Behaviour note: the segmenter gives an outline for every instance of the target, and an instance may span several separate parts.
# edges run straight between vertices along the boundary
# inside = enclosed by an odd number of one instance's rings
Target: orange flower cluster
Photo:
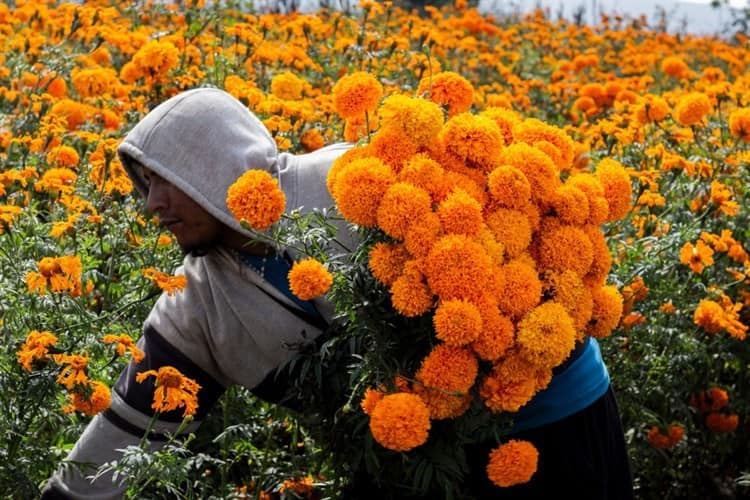
[[[136,374],[136,381],[141,383],[149,377],[155,377],[155,386],[154,399],[151,407],[158,412],[165,412],[184,407],[183,417],[187,417],[195,414],[198,407],[198,401],[197,394],[201,386],[191,379],[185,376],[176,368],[169,366],[162,366],[157,370],[149,370]]]
[[[294,263],[288,274],[289,286],[293,294],[302,300],[309,300],[324,295],[333,283],[333,275],[318,261],[312,258],[308,258]]]
[[[564,131],[551,125],[490,108],[491,113],[475,114],[468,112],[473,92],[459,76],[443,73],[431,81],[432,100],[448,107],[446,120],[428,100],[395,93],[385,99],[380,109],[381,123],[371,142],[357,147],[340,157],[329,173],[328,187],[343,216],[353,223],[381,230],[384,240],[371,247],[369,265],[374,277],[389,288],[394,309],[405,316],[414,317],[432,312],[437,344],[423,360],[411,386],[391,396],[369,391],[362,404],[373,422],[383,401],[397,394],[410,394],[422,400],[432,419],[456,418],[468,409],[474,386],[490,411],[516,411],[549,383],[553,368],[563,362],[584,335],[605,336],[620,322],[624,301],[615,288],[605,284],[612,260],[600,224],[622,218],[631,209],[631,182],[626,169],[614,159],[603,159],[594,172],[573,167],[575,143]],[[399,446],[377,426],[372,436],[385,447]],[[494,363],[493,373],[479,377],[479,359]],[[544,296],[545,279],[556,292]]]
[[[170,296],[174,295],[178,291],[182,291],[187,285],[187,278],[183,275],[170,275],[152,268],[148,268],[141,271],[142,275],[156,284],[160,289],[164,291]]]
[[[117,355],[124,356],[126,352],[130,352],[135,363],[140,363],[146,354],[140,349],[136,345],[132,338],[126,334],[115,335],[113,334],[105,334],[102,341],[106,344],[116,344]]]
[[[706,299],[701,300],[694,313],[694,322],[705,330],[708,334],[715,334],[725,330],[730,336],[743,341],[746,337],[748,326],[741,321],[740,316],[740,311],[744,305],[743,303],[733,303],[731,299],[723,293],[717,301]]]
[[[253,169],[246,172],[237,179],[229,188],[227,194],[227,205],[236,219],[240,221],[245,221],[250,227],[259,231],[265,231],[269,226],[278,221],[285,209],[286,200],[283,192],[280,188],[278,182],[266,171]]]
[[[657,426],[652,427],[648,433],[647,437],[649,442],[654,448],[661,449],[666,449],[674,447],[681,440],[684,435],[685,431],[684,427],[678,424],[672,424],[663,429]]]
[[[698,411],[702,418],[707,428],[714,433],[727,433],[734,432],[739,424],[739,416],[735,413],[727,413],[726,410],[729,400],[728,395],[726,391],[717,387],[714,387],[708,390],[693,394],[690,398],[690,405]]]
[[[81,277],[82,269],[82,265],[79,256],[63,256],[61,257],[45,257],[37,263],[38,272],[30,272],[26,274],[25,279],[29,291],[43,294],[49,291],[58,293],[67,292],[73,297],[81,295],[82,289]]]

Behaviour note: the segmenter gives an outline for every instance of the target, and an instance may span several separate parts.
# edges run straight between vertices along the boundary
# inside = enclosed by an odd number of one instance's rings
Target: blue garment
[[[310,301],[302,301],[291,292],[288,280],[288,276],[291,266],[284,257],[276,253],[266,256],[256,255],[238,252],[241,261],[255,270],[260,276],[290,299],[302,309],[306,312],[321,319],[323,318]]]
[[[513,416],[513,425],[512,432],[516,432],[539,427],[549,423],[557,421],[585,409],[605,394],[610,384],[610,378],[606,367],[603,361],[598,343],[595,339],[588,337],[583,353],[563,372],[553,377],[548,387],[538,393]]]

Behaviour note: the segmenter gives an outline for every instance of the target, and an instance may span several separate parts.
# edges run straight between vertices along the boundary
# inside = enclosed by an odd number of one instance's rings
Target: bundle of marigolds
[[[361,228],[361,245],[367,245],[367,269],[380,285],[372,293],[389,295],[393,315],[408,318],[412,329],[399,328],[380,343],[400,346],[419,343],[414,349],[370,349],[396,357],[396,372],[372,374],[363,393],[360,408],[369,418],[371,437],[385,449],[411,454],[446,436],[443,429],[431,440],[431,428],[452,422],[457,426],[478,422],[470,436],[494,435],[481,429],[510,417],[550,383],[552,372],[586,336],[605,337],[619,323],[623,300],[615,287],[605,284],[612,259],[600,226],[624,216],[631,204],[631,182],[624,167],[612,159],[601,160],[592,171],[576,154],[576,145],[561,129],[498,106],[471,113],[473,87],[456,73],[442,72],[421,81],[418,98],[396,93],[382,99],[383,87],[372,75],[360,72],[344,76],[334,88],[334,103],[345,122],[348,138],[363,136],[359,144],[337,159],[328,175],[328,188],[343,218]],[[538,455],[532,443],[510,440],[491,451],[485,469],[491,481],[502,487],[527,482],[536,471]],[[335,275],[338,271],[334,261],[326,263]],[[393,318],[382,318],[382,326]]]

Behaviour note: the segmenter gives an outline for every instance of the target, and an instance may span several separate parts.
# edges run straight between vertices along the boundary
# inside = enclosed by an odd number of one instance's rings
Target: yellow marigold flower
[[[482,328],[482,318],[479,309],[474,304],[465,300],[455,299],[441,302],[437,308],[433,317],[433,322],[437,338],[449,345],[461,346],[469,343],[477,339]]]
[[[574,347],[576,336],[575,330],[572,320],[562,305],[552,301],[547,301],[538,306],[529,313],[517,324],[517,331],[516,342],[520,349],[520,354],[539,368],[554,368],[564,361],[568,356]]]
[[[661,449],[665,449],[673,447],[683,438],[685,430],[683,426],[679,425],[668,425],[666,429],[666,433],[656,426],[652,427],[648,434],[648,441],[654,448]]]
[[[51,165],[62,168],[73,167],[77,165],[80,159],[80,158],[76,150],[72,147],[63,145],[52,148],[49,152],[46,157],[47,162]]]
[[[392,169],[378,158],[363,158],[352,161],[336,175],[335,184],[332,194],[339,210],[346,219],[361,226],[372,227],[377,226],[377,218],[378,208],[385,193],[392,184],[396,182],[396,177]]]
[[[532,239],[532,228],[531,223],[525,213],[516,210],[504,208],[500,208],[487,215],[486,219],[486,223],[491,232],[504,247],[506,257],[512,259],[518,256],[526,250],[530,244]]]
[[[70,403],[62,409],[66,413],[71,413],[75,411],[81,412],[87,415],[92,416],[97,414],[109,408],[111,399],[110,389],[107,385],[99,381],[90,381],[88,385],[84,387],[77,387],[74,391],[69,394]]]
[[[95,68],[73,70],[71,77],[72,83],[80,97],[85,98],[96,97],[113,92],[119,83],[116,71],[108,67],[97,67]]]
[[[376,115],[364,115],[362,116],[346,118],[344,132],[344,140],[348,142],[357,142],[361,139],[367,137],[379,128],[379,117]]]
[[[28,272],[25,278],[29,291],[41,294],[45,293],[48,289],[53,292],[69,292],[73,296],[79,296],[81,293],[81,281],[82,267],[79,256],[63,256],[61,257],[45,257],[37,263],[39,272]]]
[[[728,433],[733,432],[737,429],[739,422],[739,416],[736,414],[730,414],[726,415],[719,412],[710,412],[705,419],[706,427],[711,431],[715,433]]]
[[[0,234],[3,234],[5,226],[11,227],[13,223],[16,216],[20,214],[23,210],[23,208],[15,205],[0,205],[0,225]]]
[[[714,264],[713,256],[714,252],[712,249],[701,240],[698,240],[694,246],[691,242],[686,242],[681,249],[680,254],[680,262],[689,266],[693,272],[700,274],[706,266],[710,266]]]
[[[750,142],[750,108],[746,107],[744,108],[736,109],[729,115],[729,128],[731,133],[736,137],[743,141]]]
[[[97,144],[96,148],[89,157],[89,162],[91,165],[89,176],[99,190],[104,190],[105,193],[110,194],[117,192],[123,195],[131,193],[133,189],[133,184],[126,172],[120,160],[116,155],[116,149],[118,145],[118,141],[111,139],[105,139]]]
[[[486,406],[493,412],[515,412],[531,400],[536,392],[537,382],[537,368],[527,360],[516,353],[512,351],[501,360],[495,364],[492,371],[483,381],[479,390],[480,397],[484,400]]]
[[[671,300],[664,303],[659,307],[659,311],[668,314],[673,314],[676,312],[676,308],[672,302]]]
[[[463,234],[471,236],[478,234],[483,227],[483,218],[481,205],[472,197],[462,189],[457,188],[440,203],[437,209],[437,213],[442,223],[443,228],[446,233]]]
[[[32,371],[34,362],[37,361],[46,361],[49,353],[48,348],[56,345],[57,337],[50,332],[46,331],[42,331],[32,330],[27,336],[25,341],[16,353],[18,363],[27,371]]]
[[[318,261],[312,258],[308,258],[301,261],[295,262],[288,274],[289,286],[291,291],[295,296],[304,301],[319,297],[325,294],[329,289],[333,282],[333,275]]]
[[[566,183],[556,189],[551,205],[554,210],[555,215],[565,224],[580,225],[584,224],[589,217],[589,204],[587,195],[577,187]]]
[[[482,329],[477,338],[471,345],[473,350],[481,359],[489,361],[495,361],[502,357],[513,344],[515,340],[515,327],[510,318],[501,314],[497,306],[492,303],[492,301],[484,300],[478,303],[478,307],[482,318]]]
[[[135,363],[139,363],[144,358],[145,354],[142,350],[138,348],[133,340],[129,335],[125,334],[116,335],[112,334],[105,334],[102,341],[107,344],[116,343],[116,348],[117,352],[120,356],[124,356],[126,352],[130,352]]]
[[[513,128],[522,121],[521,116],[515,111],[505,108],[492,106],[487,108],[478,114],[480,115],[489,118],[497,124],[503,138],[503,145],[509,145],[514,141]]]
[[[151,408],[158,412],[165,412],[174,410],[178,408],[184,408],[183,416],[186,417],[195,414],[198,406],[197,394],[201,386],[191,379],[185,376],[176,368],[169,366],[162,366],[157,370],[148,370],[136,374],[136,382],[141,383],[149,377],[154,376],[156,380],[155,385],[154,398]]]
[[[285,209],[286,198],[277,181],[267,171],[253,169],[245,172],[230,186],[227,192],[227,205],[234,216],[238,220],[247,222],[250,227],[259,231],[264,231],[271,225],[279,220]]]
[[[403,274],[395,280],[390,289],[393,308],[406,317],[414,317],[422,315],[432,307],[433,303],[433,293],[427,283],[425,283],[424,276],[419,268],[419,263],[415,261],[410,261],[405,264]]]
[[[488,277],[492,266],[492,262],[483,247],[478,243],[462,235],[446,235],[439,239],[432,248],[425,261],[425,273],[430,287],[442,300],[455,299],[471,299],[480,296],[490,283]]]
[[[413,223],[423,218],[432,211],[432,200],[428,193],[423,189],[408,183],[396,182],[390,186],[383,196],[377,211],[377,224],[387,234],[396,239],[403,239]]]
[[[507,165],[503,165],[489,172],[487,183],[487,187],[494,203],[502,207],[519,209],[527,205],[531,199],[531,185],[528,179],[522,171],[514,166]]]
[[[370,113],[374,112],[383,93],[383,88],[380,82],[371,74],[364,72],[354,72],[339,79],[332,89],[333,97],[333,102],[336,112],[343,118],[347,119],[360,117],[366,113]]]
[[[538,451],[531,442],[519,440],[510,440],[502,445],[492,450],[487,467],[487,476],[493,483],[501,487],[507,487],[528,482],[537,470],[538,462]]]
[[[474,97],[474,89],[470,82],[456,72],[444,71],[425,77],[421,80],[417,91],[420,95],[429,94],[430,100],[438,104],[447,108],[449,117],[468,111],[473,103]]]
[[[423,217],[413,221],[404,238],[404,245],[410,254],[420,258],[426,257],[434,244],[443,233],[441,221],[437,214],[431,212],[424,215]]]
[[[658,122],[664,119],[670,112],[670,108],[667,102],[662,97],[650,94],[644,97],[644,101],[635,108],[635,116],[640,123],[645,124],[651,122]]]
[[[600,338],[608,336],[615,327],[619,324],[623,311],[623,299],[617,288],[611,285],[604,285],[606,286],[597,287],[592,290],[592,296],[594,303],[592,315],[586,330],[587,334],[593,337]]]
[[[419,153],[410,158],[398,174],[398,180],[402,182],[406,182],[425,189],[432,197],[435,202],[443,199],[446,195],[447,188],[445,180],[445,171],[439,163],[423,153]]]
[[[398,393],[387,395],[378,402],[371,414],[369,426],[374,439],[385,448],[396,451],[408,451],[426,442],[429,436],[430,422],[429,410],[418,395],[406,393]]]
[[[75,386],[88,384],[88,378],[86,373],[86,369],[90,358],[86,356],[75,354],[70,355],[66,354],[54,354],[53,358],[56,363],[63,365],[63,367],[58,375],[56,381],[67,388],[69,390],[73,390]]]
[[[502,150],[499,160],[500,165],[508,165],[519,169],[527,179],[532,189],[530,194],[533,201],[541,206],[547,206],[551,201],[555,191],[561,183],[558,170],[549,156],[537,149],[525,143],[515,143]]]
[[[386,394],[382,391],[371,388],[366,388],[363,398],[360,404],[360,406],[365,414],[371,415],[377,404],[384,398]]]
[[[678,56],[668,56],[661,61],[661,71],[672,77],[679,79],[688,78],[692,72],[683,59]]]
[[[540,142],[550,144],[557,148],[559,160],[556,163],[557,168],[563,171],[569,169],[572,165],[574,154],[574,142],[562,129],[533,118],[529,118],[517,124],[513,130],[513,135],[516,142],[520,143],[524,143],[534,146]]]
[[[707,95],[698,92],[694,92],[681,97],[674,110],[673,115],[675,121],[681,125],[686,127],[700,123],[704,118],[712,109],[712,105]]]
[[[137,73],[138,77],[145,77],[149,79],[162,79],[167,76],[170,71],[178,66],[179,62],[179,50],[170,42],[155,40],[148,42],[144,45],[133,55],[132,62]]]
[[[499,129],[495,122],[488,118],[468,113],[462,113],[454,116],[447,121],[441,132],[440,137],[446,152],[467,165],[485,172],[489,172],[500,165],[499,160],[503,145],[503,140]]]
[[[153,282],[162,290],[170,296],[174,295],[178,291],[183,291],[187,283],[187,278],[183,275],[175,275],[173,276],[163,272],[161,272],[153,268],[146,268],[141,271],[142,275]]]
[[[272,94],[280,99],[289,100],[298,100],[302,99],[307,82],[291,72],[287,71],[280,74],[274,75],[271,81],[270,88]]]
[[[604,196],[608,203],[608,212],[607,221],[613,221],[621,219],[627,214],[631,207],[632,201],[632,187],[630,178],[624,166],[615,160],[609,158],[605,158],[598,163],[596,167],[595,175],[601,184],[604,190]]]
[[[378,112],[383,127],[398,130],[400,134],[410,139],[417,147],[423,147],[433,142],[441,131],[443,124],[443,112],[436,103],[420,98],[414,98],[399,94],[394,94],[385,99]]]
[[[393,244],[382,242],[378,242],[370,249],[369,256],[368,266],[373,275],[378,281],[387,286],[392,285],[398,277],[402,275],[406,263],[410,257],[403,244]]]
[[[502,267],[505,283],[504,292],[500,298],[499,305],[501,312],[515,318],[520,318],[539,304],[541,300],[542,286],[535,269],[517,258]]]
[[[37,192],[47,191],[55,194],[62,193],[69,193],[73,191],[78,176],[74,171],[67,168],[51,168],[45,171],[40,180],[35,183],[35,188]]]
[[[588,198],[589,214],[587,222],[596,226],[600,226],[609,219],[609,205],[605,195],[604,188],[598,178],[589,173],[581,172],[572,175],[566,179],[566,185],[572,186],[577,188],[584,192]]]

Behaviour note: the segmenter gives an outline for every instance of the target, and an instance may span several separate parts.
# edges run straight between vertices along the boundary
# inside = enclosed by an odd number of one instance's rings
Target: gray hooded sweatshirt
[[[203,386],[199,392],[199,409],[186,430],[193,430],[226,387],[233,384],[255,389],[278,367],[293,357],[295,346],[316,338],[330,319],[333,308],[321,298],[312,302],[321,316],[313,316],[244,263],[237,252],[217,246],[201,257],[187,256],[175,273],[187,276],[187,288],[171,296],[162,293],[147,318],[139,345],[147,354],[141,363],[128,365],[113,388],[110,409],[94,417],[57,473],[50,479],[42,498],[108,499],[121,497],[123,492],[108,473],[91,480],[97,466],[118,459],[126,446],[139,444],[152,420],[153,379],[137,384],[136,373],[170,364]],[[159,105],[134,127],[118,148],[119,157],[141,194],[148,190],[140,165],[145,166],[183,191],[222,223],[243,234],[250,235],[233,217],[225,202],[228,187],[247,169],[265,169],[278,179],[287,200],[287,211],[299,208],[303,211],[334,206],[324,181],[332,162],[352,144],[336,144],[305,155],[278,154],[276,144],[264,125],[241,102],[219,89],[202,88],[181,93]],[[151,427],[150,446],[153,451],[165,443],[165,434],[177,431],[182,420],[182,409],[161,414]],[[349,241],[343,227],[339,238]]]

